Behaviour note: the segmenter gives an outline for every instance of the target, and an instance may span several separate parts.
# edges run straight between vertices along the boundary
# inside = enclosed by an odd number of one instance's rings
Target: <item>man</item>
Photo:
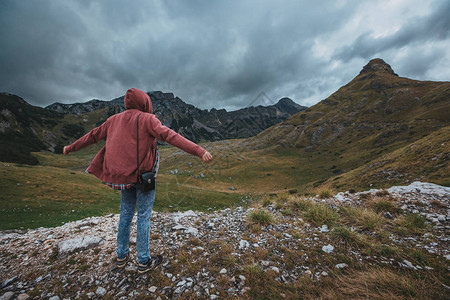
[[[138,273],[144,273],[162,263],[162,255],[150,256],[149,242],[150,228],[150,221],[155,194],[155,189],[144,193],[138,188],[137,145],[139,145],[139,170],[141,174],[148,171],[157,171],[158,153],[156,146],[157,139],[168,143],[192,155],[197,156],[207,163],[213,158],[210,153],[198,145],[188,140],[162,124],[152,112],[152,104],[149,96],[143,91],[132,88],[127,91],[124,99],[126,110],[109,118],[101,125],[88,133],[72,144],[64,147],[63,153],[68,154],[79,150],[106,138],[106,144],[95,157],[87,170],[113,188],[121,191],[120,217],[117,238],[117,267],[124,268],[129,259],[129,243],[131,223],[137,204],[137,234],[136,241],[138,256]],[[139,131],[139,143],[137,143],[137,131]]]

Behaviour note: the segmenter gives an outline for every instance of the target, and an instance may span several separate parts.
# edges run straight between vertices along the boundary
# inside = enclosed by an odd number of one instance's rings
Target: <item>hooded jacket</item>
[[[121,184],[133,183],[137,182],[137,162],[136,158],[137,146],[136,138],[137,134],[137,119],[139,115],[139,157],[140,165],[139,169],[141,173],[152,170],[156,157],[156,141],[157,139],[168,143],[190,154],[197,156],[201,158],[204,154],[206,150],[185,138],[169,128],[163,125],[152,112],[152,104],[149,96],[144,92],[140,90],[132,88],[127,91],[124,99],[126,110],[109,118],[101,125],[95,128],[66,148],[68,152],[74,152],[106,138],[106,145],[100,150],[91,163],[87,171],[105,182]]]

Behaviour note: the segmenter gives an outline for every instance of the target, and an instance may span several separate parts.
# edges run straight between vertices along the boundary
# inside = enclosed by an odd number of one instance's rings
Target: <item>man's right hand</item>
[[[70,154],[69,153],[67,149],[69,147],[65,146],[64,146],[63,150],[63,154],[66,155]]]
[[[203,154],[202,159],[205,162],[210,162],[208,161],[212,160],[213,156],[207,151]]]

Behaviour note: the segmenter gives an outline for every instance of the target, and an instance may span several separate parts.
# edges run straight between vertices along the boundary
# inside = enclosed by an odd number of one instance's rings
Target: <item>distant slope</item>
[[[224,109],[219,109],[203,110],[185,102],[171,93],[165,93],[158,91],[148,92],[153,104],[153,111],[158,117],[164,125],[168,126],[189,139],[197,142],[250,137],[255,135],[267,128],[283,121],[297,112],[307,109],[297,104],[289,98],[282,98],[275,105],[266,106],[248,107],[234,111],[229,112]],[[55,103],[47,106],[48,109],[67,114],[86,114],[101,109],[107,108],[115,113],[125,110],[123,96],[109,101],[93,100],[83,103],[67,104]]]
[[[38,151],[44,149],[54,150],[56,138],[54,134],[50,131],[62,118],[62,114],[38,107],[32,106],[19,97],[8,93],[0,93],[0,140],[1,144],[0,151],[0,161],[11,161],[29,164],[37,164],[37,159],[30,155],[30,151]]]
[[[436,131],[419,140],[416,141],[390,153],[386,154],[342,175],[331,178],[324,184],[334,188],[343,188],[350,189],[357,185],[362,187],[379,186],[386,187],[399,183],[403,184],[415,181],[432,182],[447,186],[450,186],[450,125]]]

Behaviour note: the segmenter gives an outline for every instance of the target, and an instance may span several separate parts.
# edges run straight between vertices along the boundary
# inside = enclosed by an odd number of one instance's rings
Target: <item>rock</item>
[[[102,297],[104,297],[106,295],[107,291],[106,289],[100,286],[98,286],[96,292],[95,292],[97,296]]]
[[[199,235],[198,234],[198,229],[197,229],[193,227],[190,227],[186,229],[185,232],[185,233],[194,235],[195,236]]]
[[[320,227],[322,228],[319,228],[319,231],[323,233],[329,232],[329,229],[327,225],[325,224]]]
[[[270,265],[270,262],[268,261],[261,261],[261,264],[266,267]]]
[[[58,251],[59,255],[63,255],[72,253],[79,250],[84,250],[97,246],[101,243],[103,239],[101,237],[95,236],[91,236],[87,235],[89,236],[83,236],[83,237],[66,240],[58,243]]]
[[[384,215],[384,217],[388,218],[389,219],[393,219],[393,217],[391,213],[390,212],[386,212]]]
[[[401,264],[399,261],[399,265],[404,267],[416,270],[417,269],[414,265],[413,266],[411,262],[407,260],[403,260],[403,261]]]
[[[9,300],[13,298],[14,294],[15,293],[10,291],[8,292],[7,292],[0,297],[0,300]]]
[[[247,278],[243,275],[240,275],[238,276],[241,281],[245,281],[246,279]]]
[[[178,230],[182,230],[186,229],[186,227],[180,224],[175,225],[177,226],[172,227],[172,230],[176,230],[174,231]]]
[[[30,296],[28,294],[24,293],[20,294],[16,299],[17,300],[25,300],[30,299]]]
[[[312,272],[310,270],[306,270],[305,273],[305,275],[310,276],[312,275]]]
[[[322,249],[323,252],[329,253],[333,252],[334,248],[331,244],[326,245],[328,246],[323,246]]]
[[[336,268],[341,269],[349,266],[345,263],[338,263],[340,264],[336,264],[335,268],[336,266]]]
[[[155,286],[151,286],[148,290],[150,291],[148,292],[155,293],[157,291],[157,287]]]
[[[228,189],[233,191],[237,189],[234,187],[228,187],[230,188]]]
[[[250,245],[250,243],[248,241],[244,240],[240,240],[239,245],[239,249],[242,249],[240,250],[248,248]]]
[[[321,274],[323,276],[328,276],[328,273],[326,271],[322,271]]]
[[[281,273],[280,272],[279,268],[274,266],[275,267],[270,268],[277,273]]]
[[[56,295],[51,297],[47,300],[60,300],[60,297]]]
[[[213,300],[220,298],[216,295],[210,295],[210,299]]]
[[[20,276],[15,276],[11,278],[6,280],[2,283],[0,285],[0,289],[2,289],[11,284],[15,282],[19,277]]]
[[[224,268],[222,268],[219,273],[222,274],[226,274],[227,272],[228,271]]]

